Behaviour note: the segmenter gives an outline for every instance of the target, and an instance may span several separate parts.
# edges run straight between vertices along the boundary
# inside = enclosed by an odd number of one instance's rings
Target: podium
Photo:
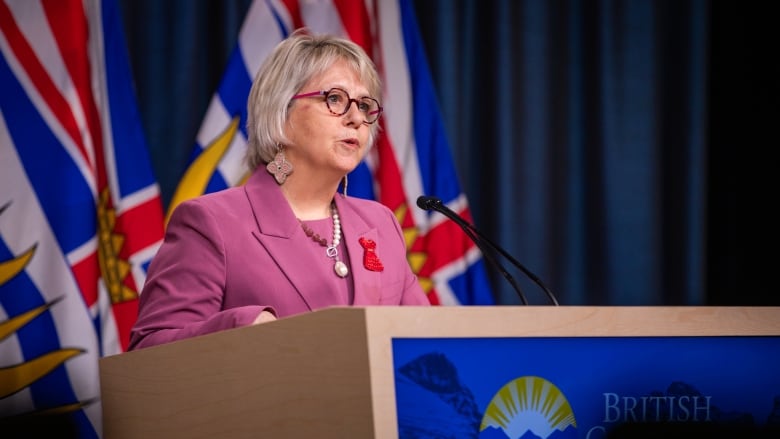
[[[492,431],[524,428],[519,421],[510,426],[506,416],[522,414],[506,400],[523,402],[526,386],[568,412],[568,425],[550,422],[548,428],[568,429],[571,437],[585,437],[586,431],[607,431],[607,422],[641,415],[637,405],[662,407],[643,392],[659,388],[658,382],[685,380],[699,382],[706,395],[697,397],[664,396],[666,404],[676,404],[678,421],[686,411],[688,420],[742,407],[724,407],[736,400],[729,382],[746,379],[751,382],[739,385],[745,400],[754,401],[780,394],[776,370],[780,370],[780,307],[676,307],[503,306],[463,307],[334,307],[254,326],[229,330],[102,358],[99,363],[105,439],[138,438],[397,438],[416,419],[435,428],[477,428],[474,436]],[[422,352],[436,351],[436,358],[462,359],[438,369],[452,375],[446,399],[426,379],[425,362],[402,368],[415,356],[416,343],[423,343]],[[723,372],[716,372],[738,356],[742,362]],[[591,416],[584,408],[601,404],[602,410]],[[473,390],[481,385],[485,380],[489,395]],[[710,411],[709,404],[720,404],[719,411]],[[452,395],[460,401],[453,410]],[[755,409],[759,418],[765,407]],[[504,410],[504,422],[496,413]],[[399,371],[417,371],[402,376]]]

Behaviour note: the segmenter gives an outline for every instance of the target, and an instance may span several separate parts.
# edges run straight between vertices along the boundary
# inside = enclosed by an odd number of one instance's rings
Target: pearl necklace
[[[329,246],[326,240],[315,233],[302,221],[299,218],[299,221],[305,234],[324,247],[326,247],[326,257],[335,259],[334,270],[338,276],[343,278],[347,276],[349,271],[345,263],[339,260],[338,249],[342,236],[340,220],[335,203],[331,203],[331,215],[333,223],[333,238],[332,242]]]

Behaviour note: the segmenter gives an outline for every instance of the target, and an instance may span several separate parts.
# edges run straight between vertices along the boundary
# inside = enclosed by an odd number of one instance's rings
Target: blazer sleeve
[[[129,349],[136,349],[215,332],[226,329],[250,325],[263,310],[268,310],[275,314],[273,308],[260,305],[250,305],[221,310],[226,284],[226,263],[224,241],[218,224],[210,208],[196,199],[178,205],[167,226],[164,241],[150,265],[145,285],[140,295],[138,319],[131,331]]]

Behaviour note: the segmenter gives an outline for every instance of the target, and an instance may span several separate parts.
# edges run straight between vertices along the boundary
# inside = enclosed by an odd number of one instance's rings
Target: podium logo
[[[485,410],[480,429],[480,439],[497,438],[524,439],[533,438],[552,439],[576,437],[576,421],[571,407],[565,395],[552,383],[540,377],[532,376],[523,376],[507,383],[495,394]]]

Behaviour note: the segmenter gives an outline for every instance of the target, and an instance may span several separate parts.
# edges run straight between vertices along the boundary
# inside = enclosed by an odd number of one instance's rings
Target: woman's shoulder
[[[348,209],[340,210],[340,214],[344,215],[348,220],[350,216],[361,218],[364,223],[371,226],[383,228],[388,227],[392,227],[398,223],[395,213],[387,206],[375,200],[353,197],[343,197],[344,202],[348,207]]]
[[[199,195],[179,202],[173,209],[174,214],[178,211],[199,211],[206,210],[214,212],[219,212],[232,211],[238,209],[245,203],[241,203],[241,200],[246,198],[242,187],[231,187],[218,191]]]
[[[340,195],[345,203],[355,210],[359,212],[384,215],[388,213],[392,213],[390,209],[385,205],[375,200],[356,197],[344,197]]]

